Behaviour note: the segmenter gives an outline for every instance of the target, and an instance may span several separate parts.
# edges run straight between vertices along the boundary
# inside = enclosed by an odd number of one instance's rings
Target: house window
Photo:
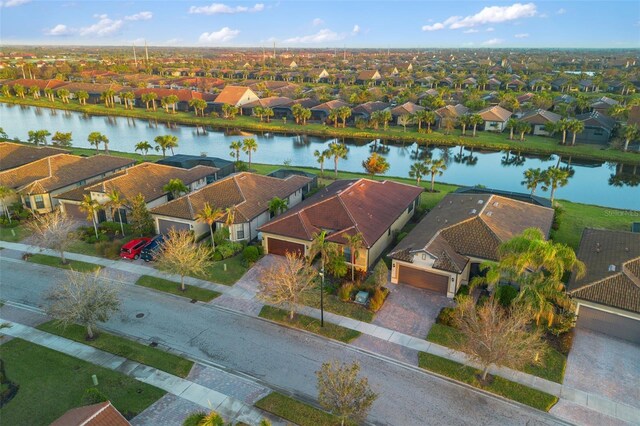
[[[25,196],[24,198],[25,204],[28,209],[30,209],[32,208],[31,201],[31,197],[29,196]]]
[[[350,263],[352,259],[351,258],[351,249],[348,247],[344,247],[343,252],[345,261]]]
[[[391,234],[391,228],[389,228],[387,234],[389,237]]]
[[[236,233],[236,238],[237,240],[241,240],[245,238],[244,232],[244,228],[242,227],[238,229]]]
[[[409,206],[407,212],[407,213],[411,213],[413,211],[414,207],[414,203],[412,202]]]
[[[43,209],[45,208],[43,196],[41,195],[36,195],[34,196],[35,204],[37,209]]]

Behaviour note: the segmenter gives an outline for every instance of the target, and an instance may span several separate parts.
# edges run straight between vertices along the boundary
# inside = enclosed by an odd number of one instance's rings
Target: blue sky
[[[621,1],[452,1],[394,1],[390,0],[322,1],[305,0],[295,1],[209,2],[185,0],[178,1],[0,0],[0,39],[3,44],[114,45],[142,44],[171,46],[272,46],[274,41],[280,47],[577,47],[640,47],[640,2],[635,0]]]

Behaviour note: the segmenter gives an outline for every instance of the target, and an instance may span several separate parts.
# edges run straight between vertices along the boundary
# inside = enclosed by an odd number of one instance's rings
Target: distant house
[[[576,141],[581,143],[604,144],[608,144],[616,124],[615,120],[603,114],[593,111],[593,112],[577,115],[576,115],[575,119],[584,122],[584,130],[580,133],[577,134]]]
[[[269,208],[269,202],[275,197],[286,200],[290,208],[301,202],[303,192],[308,190],[313,179],[300,175],[291,175],[283,179],[244,172],[232,175],[212,183],[198,190],[151,209],[151,213],[158,233],[167,233],[171,228],[178,229],[192,230],[197,237],[209,232],[208,224],[197,222],[196,216],[203,208],[206,202],[214,208],[221,208],[224,212],[228,208],[234,209],[233,223],[230,227],[230,240],[235,241],[250,241],[258,237],[258,227],[266,223],[272,217]],[[216,224],[217,228],[221,228],[227,219],[226,213]]]
[[[226,85],[212,103],[220,107],[224,104],[232,105],[237,107],[241,107],[246,104],[255,101],[259,99],[256,93],[248,87],[241,86]]]
[[[18,79],[2,83],[3,86],[6,85],[12,88],[16,85],[20,85],[24,87],[25,91],[25,96],[29,96],[28,90],[32,87],[38,87],[40,95],[44,94],[45,89],[49,89],[56,90],[67,84],[67,82],[61,80],[51,79],[46,80],[38,79]]]
[[[497,105],[485,108],[477,113],[483,118],[484,122],[484,130],[489,131],[502,132],[504,129],[507,121],[513,113]]]
[[[190,169],[198,165],[206,166],[218,169],[215,178],[219,179],[235,172],[234,162],[224,159],[216,157],[201,156],[181,154],[178,154],[158,160],[156,163],[164,165],[186,169]]]
[[[60,202],[62,209],[70,216],[80,219],[86,218],[86,213],[81,211],[80,204],[86,194],[103,206],[109,202],[109,193],[114,190],[119,192],[126,205],[120,212],[122,219],[126,224],[131,202],[140,193],[144,198],[148,209],[169,202],[174,196],[162,188],[172,179],[180,179],[187,187],[189,192],[194,191],[206,185],[208,178],[214,179],[217,169],[210,167],[198,165],[190,169],[186,169],[154,163],[145,162],[127,169],[122,172],[92,184],[57,195],[56,199]],[[108,220],[116,220],[115,215],[108,208],[99,212],[96,218],[99,223]]]
[[[68,90],[72,99],[77,99],[77,93],[81,91],[86,91],[89,97],[85,101],[90,104],[99,104],[103,102],[102,95],[105,91],[112,90],[116,93],[116,102],[120,101],[119,95],[121,91],[133,91],[134,89],[129,87],[125,89],[124,87],[118,84],[107,84],[89,83],[73,82],[64,86],[64,89]]]
[[[142,99],[143,94],[154,93],[158,96],[156,102],[156,106],[160,108],[162,98],[170,96],[177,96],[178,100],[175,106],[177,111],[188,111],[191,109],[189,102],[193,99],[202,99],[206,101],[213,99],[213,95],[205,93],[194,91],[187,89],[174,89],[152,88],[143,88],[134,90],[135,102],[136,107],[146,107],[146,103]]]
[[[369,120],[374,112],[384,110],[389,108],[389,104],[384,102],[378,101],[371,101],[364,103],[357,106],[352,109],[352,119],[361,118],[365,120]]]
[[[548,237],[552,225],[554,213],[553,209],[499,195],[467,193],[450,193],[421,220],[419,224],[390,252],[389,256],[392,260],[391,283],[402,284],[430,290],[450,298],[454,297],[460,286],[468,284],[473,277],[481,274],[480,265],[486,261],[498,261],[498,246],[528,228],[534,227],[539,229]]]
[[[377,84],[382,78],[382,77],[378,70],[363,70],[358,73],[356,77],[355,84]]]
[[[320,104],[311,108],[312,115],[311,119],[317,121],[326,122],[331,111],[338,108],[345,106],[349,106],[349,104],[341,100],[332,100],[327,102]]]
[[[436,115],[436,120],[435,125],[440,128],[442,127],[443,119],[450,118],[456,120],[461,116],[467,114],[470,110],[465,106],[461,104],[454,105],[447,105],[438,109],[434,111]]]
[[[253,115],[253,109],[257,107],[270,108],[272,109],[279,106],[286,105],[290,104],[293,100],[287,97],[282,97],[274,96],[256,100],[242,105],[242,115]]]
[[[296,253],[306,256],[316,233],[326,231],[326,240],[341,245],[347,263],[351,262],[350,250],[345,244],[345,237],[362,233],[365,248],[361,249],[355,267],[365,271],[369,269],[415,212],[423,188],[391,181],[377,181],[366,179],[357,180],[339,180],[322,189],[299,205],[259,228],[262,233],[265,253],[283,255],[287,252]]]
[[[130,424],[122,414],[112,405],[110,401],[108,401],[76,408],[69,410],[51,424],[49,426],[130,426]]]
[[[293,100],[286,104],[277,105],[272,107],[274,114],[274,118],[286,118],[289,120],[294,120],[292,112],[292,108],[295,104],[299,104],[305,108],[309,109],[316,106],[320,104],[318,101],[310,98],[304,98],[300,99]]]
[[[536,110],[528,111],[523,114],[519,120],[531,124],[532,128],[532,134],[535,135],[547,136],[550,134],[545,129],[545,125],[548,123],[555,123],[559,121],[562,117],[560,115],[553,112],[542,109],[538,109]]]
[[[583,232],[577,256],[586,266],[586,274],[582,277],[572,276],[567,287],[568,292],[577,303],[577,327],[591,330],[640,344],[640,233],[593,229],[587,228]]]
[[[305,73],[305,79],[308,81],[317,83],[322,82],[327,82],[330,76],[329,72],[324,68],[314,68]]]
[[[0,142],[0,171],[4,171],[25,165],[47,157],[62,154],[67,154],[68,151],[58,148],[47,146],[38,146],[8,142]]]
[[[593,101],[590,106],[592,110],[598,112],[598,113],[607,115],[612,107],[618,105],[619,102],[606,96],[602,96],[602,97]]]
[[[403,104],[398,106],[397,106],[391,110],[392,117],[396,124],[400,124],[398,120],[403,116],[413,116],[416,112],[424,110],[425,108],[412,102],[407,102]]]

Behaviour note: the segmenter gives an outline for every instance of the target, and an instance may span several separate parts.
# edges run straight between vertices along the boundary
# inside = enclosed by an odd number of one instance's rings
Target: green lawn
[[[63,328],[57,325],[55,321],[49,321],[37,327],[39,329],[46,332],[64,337],[126,358],[158,369],[175,375],[181,377],[186,377],[189,373],[193,365],[193,362],[176,355],[114,335],[100,330],[98,339],[90,341],[85,340],[86,330],[83,326],[73,325]]]
[[[180,283],[159,278],[146,275],[142,275],[136,282],[137,285],[176,295],[190,299],[194,299],[199,301],[208,302],[221,295],[219,293],[211,290],[189,285],[186,285],[185,291],[180,290]]]
[[[277,392],[273,392],[255,403],[256,407],[276,415],[297,425],[302,426],[335,426],[340,425],[340,420],[331,414]]]
[[[325,311],[330,312],[365,322],[371,322],[375,314],[365,307],[354,303],[344,302],[339,299],[336,295],[328,294],[324,294],[324,307]],[[320,290],[319,287],[305,293],[301,299],[301,303],[308,306],[320,309]]]
[[[67,263],[62,265],[60,258],[56,256],[45,255],[41,254],[34,254],[29,257],[28,261],[34,263],[40,264],[48,266],[57,267],[63,269],[72,269],[79,272],[92,272],[102,268],[100,265],[79,261],[67,259]]]
[[[220,284],[227,285],[232,285],[246,273],[248,269],[245,265],[241,253],[240,254],[223,260],[214,262],[213,265],[208,268],[205,274],[193,276],[195,277]],[[227,271],[224,270],[224,266],[226,263]]]
[[[70,409],[80,406],[84,390],[93,386],[91,376],[97,375],[99,382],[98,388],[124,416],[130,419],[141,412],[166,393],[163,391],[124,375],[19,339],[14,339],[0,345],[0,354],[5,364],[7,377],[20,386],[15,398],[0,410],[1,424],[19,426],[36,426],[49,424]]]
[[[29,235],[29,231],[23,225],[19,225],[15,227],[0,227],[0,240],[4,241],[13,242],[18,242],[25,238]]]
[[[562,354],[553,348],[549,346],[540,364],[536,365],[531,364],[524,367],[522,371],[529,374],[537,376],[544,379],[559,383],[562,383],[563,381],[567,358]],[[455,341],[460,335],[459,331],[454,328],[439,324],[434,324],[428,334],[426,340],[444,346],[453,348],[455,345]]]
[[[320,327],[320,321],[304,315],[296,314],[293,320],[289,320],[287,311],[277,308],[269,306],[263,306],[259,314],[260,317],[268,319],[296,328],[308,331],[333,339],[348,343],[356,338],[360,336],[360,332],[329,323],[325,321],[324,327]]]
[[[453,361],[435,355],[419,352],[419,367],[451,378],[502,396],[530,406],[540,410],[547,411],[558,401],[557,397],[502,378],[498,376],[493,376],[493,382],[487,385],[482,385],[478,379],[480,371]]]

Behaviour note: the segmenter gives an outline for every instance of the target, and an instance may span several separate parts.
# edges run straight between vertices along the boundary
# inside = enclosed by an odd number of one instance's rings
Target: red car
[[[120,253],[120,258],[132,259],[137,260],[140,256],[142,249],[148,244],[151,239],[146,237],[135,239],[122,246]]]

